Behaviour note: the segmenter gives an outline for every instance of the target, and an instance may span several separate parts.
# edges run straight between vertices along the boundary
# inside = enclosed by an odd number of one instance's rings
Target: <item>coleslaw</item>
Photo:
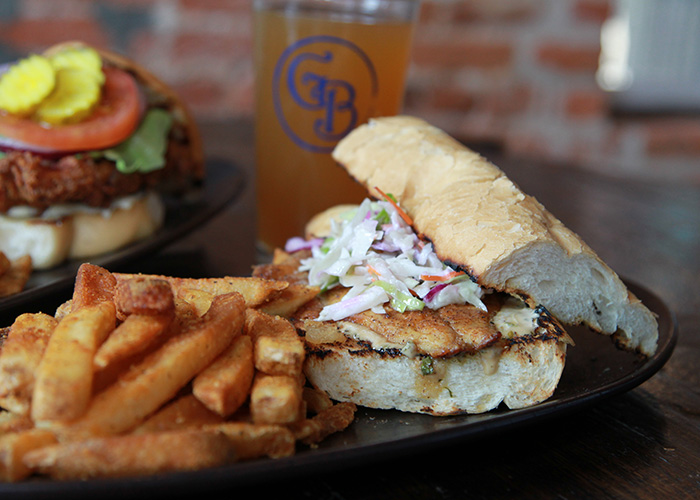
[[[483,291],[466,273],[453,269],[442,262],[434,251],[432,243],[421,240],[407,221],[407,217],[389,194],[386,201],[364,200],[357,208],[346,213],[338,220],[332,220],[330,234],[324,238],[309,240],[291,238],[285,248],[289,253],[304,248],[311,250],[312,256],[301,261],[300,271],[308,271],[309,285],[321,287],[322,292],[341,285],[349,289],[340,301],[325,306],[317,319],[321,321],[337,321],[367,310],[384,314],[386,304],[400,312],[409,310],[436,309],[451,304],[471,304],[483,310],[487,310],[481,299]]]

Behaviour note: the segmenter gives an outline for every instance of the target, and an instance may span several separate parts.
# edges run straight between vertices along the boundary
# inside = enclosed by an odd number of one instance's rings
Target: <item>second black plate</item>
[[[90,260],[92,264],[114,269],[138,258],[156,251],[181,238],[212,217],[240,196],[245,185],[243,173],[237,166],[227,161],[214,159],[207,161],[207,177],[202,187],[185,198],[165,198],[167,212],[164,227],[152,236],[119,250]],[[0,299],[0,314],[19,306],[72,286],[78,269],[82,261],[72,260],[52,269],[33,273],[23,292]]]

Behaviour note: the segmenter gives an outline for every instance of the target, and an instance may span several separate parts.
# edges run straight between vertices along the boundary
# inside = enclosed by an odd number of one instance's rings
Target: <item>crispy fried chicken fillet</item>
[[[175,139],[178,134],[175,127],[171,133],[166,156],[167,162],[163,169],[144,174],[140,173],[126,174],[117,171],[114,163],[105,159],[95,159],[87,155],[70,155],[58,157],[47,157],[24,151],[9,151],[0,161],[0,213],[4,213],[16,206],[28,206],[42,211],[53,205],[68,203],[79,203],[92,207],[107,207],[119,197],[137,193],[145,189],[151,189],[172,191],[185,189],[193,181],[199,182],[203,177],[203,172],[197,172],[200,167],[195,161],[188,143]]]
[[[565,226],[532,197],[525,194],[494,165],[435,127],[417,118],[399,116],[375,119],[355,130],[339,143],[333,153],[334,158],[375,197],[381,197],[378,190],[393,194],[412,219],[414,228],[421,237],[432,242],[440,259],[466,272],[483,287],[521,297],[534,307],[542,305],[563,324],[584,324],[592,329],[612,336],[621,346],[650,356],[657,347],[658,329],[656,318],[626,287],[614,271],[607,266],[581,238]]]

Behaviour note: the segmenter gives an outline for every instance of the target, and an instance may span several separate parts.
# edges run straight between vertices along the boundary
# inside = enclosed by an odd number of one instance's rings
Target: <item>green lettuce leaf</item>
[[[146,173],[163,168],[165,164],[165,154],[167,149],[168,137],[173,120],[171,115],[166,111],[161,109],[153,109],[148,111],[135,133],[123,142],[109,149],[93,152],[92,156],[96,158],[102,157],[115,162],[118,170],[126,174],[138,172]]]

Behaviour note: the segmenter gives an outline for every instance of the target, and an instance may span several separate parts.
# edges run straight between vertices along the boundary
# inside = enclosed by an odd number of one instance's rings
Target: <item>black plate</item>
[[[202,187],[184,198],[165,198],[166,216],[164,227],[152,236],[114,252],[90,259],[92,264],[113,269],[158,250],[184,236],[218,213],[241,194],[245,185],[243,173],[238,167],[227,161],[214,159],[207,161],[207,178]],[[0,299],[0,313],[73,286],[76,273],[83,260],[70,260],[55,268],[44,271],[35,271],[30,278],[24,291],[14,295]]]
[[[0,484],[0,498],[5,499],[12,495],[24,499],[48,495],[60,495],[72,499],[94,495],[120,497],[136,494],[142,495],[193,494],[196,499],[209,490],[235,491],[235,485],[269,482],[287,477],[300,477],[388,458],[402,456],[447,444],[485,436],[500,430],[508,429],[562,415],[582,408],[602,399],[630,390],[645,381],[660,369],[670,357],[677,339],[677,327],[674,315],[658,297],[646,289],[630,284],[630,288],[659,318],[659,346],[654,356],[646,359],[614,348],[609,338],[592,333],[581,327],[568,328],[577,345],[568,350],[566,367],[553,397],[540,405],[518,410],[497,410],[485,414],[450,417],[441,417],[359,408],[355,422],[346,430],[330,437],[317,448],[302,450],[292,457],[274,460],[259,460],[199,471],[135,478],[61,482],[39,479],[13,484]]]

